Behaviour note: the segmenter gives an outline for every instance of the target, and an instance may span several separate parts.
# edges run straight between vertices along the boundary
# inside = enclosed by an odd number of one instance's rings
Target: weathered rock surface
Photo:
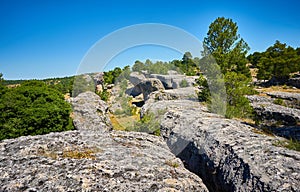
[[[52,133],[47,135],[23,137],[12,140],[5,140],[0,143],[0,170],[1,174],[0,179],[0,191],[111,191],[207,191],[200,178],[186,170],[180,160],[171,153],[162,139],[145,133],[119,132],[111,132],[106,135],[95,131],[70,131],[61,133]]]
[[[150,77],[153,78],[159,79],[163,84],[166,90],[167,89],[176,89],[181,87],[180,85],[183,80],[187,81],[187,86],[193,86],[193,85],[195,81],[198,77],[199,76],[193,76],[177,75],[179,74],[173,75],[168,75],[154,74],[150,74]]]
[[[246,97],[250,100],[251,104],[255,111],[259,120],[264,121],[261,123],[263,123],[269,126],[276,125],[276,124],[281,125],[292,126],[297,125],[300,121],[300,110],[283,106],[279,105],[273,103],[274,99],[273,98],[269,98],[256,95],[252,95],[254,96],[248,96]]]
[[[300,181],[300,153],[272,145],[277,142],[278,138],[255,133],[251,131],[253,128],[237,121],[226,119],[216,115],[202,111],[200,106],[198,109],[194,107],[190,109],[180,108],[167,112],[161,124],[161,132],[172,152],[178,157],[182,159],[188,169],[200,176],[210,191],[299,191]]]
[[[77,97],[72,99],[71,101],[73,108],[73,122],[77,130],[86,130],[107,131],[112,129],[112,127],[109,119],[107,116],[108,111],[108,107],[106,103],[105,102],[101,100],[99,96],[92,92],[86,92],[79,94]]]
[[[108,191],[197,191],[208,191],[200,178],[194,174],[186,170],[180,160],[171,153],[162,138],[143,133],[113,131],[109,132],[109,126],[105,117],[106,106],[101,102],[97,96],[91,93],[84,93],[72,100],[75,112],[74,116],[78,130],[37,136],[29,136],[0,141],[0,191]],[[92,120],[91,112],[93,111],[97,115],[102,117],[102,119]],[[101,126],[91,124],[98,123],[103,119]],[[96,112],[99,109],[100,113]]]
[[[207,111],[207,108],[200,103],[192,100],[160,100],[162,101],[150,102],[146,102],[141,109],[140,113],[142,118],[148,112],[156,114],[161,113],[162,113],[162,115],[171,110],[181,110],[185,109],[188,110],[199,109],[202,111]]]
[[[288,85],[298,88],[300,88],[300,78],[298,77],[294,78],[290,78],[287,83]]]
[[[129,81],[135,86],[141,82],[147,79],[146,78],[143,74],[141,74],[138,72],[131,72],[129,77]]]
[[[147,102],[148,102],[151,100],[155,101],[164,100],[198,100],[198,95],[197,97],[196,90],[198,90],[194,87],[187,87],[185,88],[171,89],[159,91],[152,92],[149,96],[148,98],[149,98]]]
[[[144,101],[145,100],[147,100],[149,95],[153,92],[156,91],[164,90],[164,87],[162,83],[159,79],[151,78],[149,78],[145,80],[136,85],[131,91],[130,95],[134,96],[134,97],[139,95],[142,94],[143,94]]]
[[[299,124],[300,118],[300,109],[291,108],[279,105],[272,103],[275,101],[274,97],[275,98],[282,98],[287,100],[287,98],[291,98],[296,95],[291,95],[288,93],[284,94],[286,93],[271,92],[273,93],[268,93],[271,97],[271,94],[274,98],[265,97],[256,95],[248,96],[247,97],[251,103],[252,106],[256,114],[256,118],[260,126],[266,128],[270,131],[275,134],[283,137],[290,138],[300,141],[300,128]]]
[[[273,98],[278,98],[286,100],[295,101],[300,101],[300,94],[298,93],[281,92],[276,91],[277,92],[270,92],[266,93],[267,95],[272,97]]]
[[[282,99],[285,105],[291,108],[295,108],[300,109],[300,94],[298,93],[279,92],[267,92],[269,93],[265,93],[269,96],[273,98],[280,99]]]

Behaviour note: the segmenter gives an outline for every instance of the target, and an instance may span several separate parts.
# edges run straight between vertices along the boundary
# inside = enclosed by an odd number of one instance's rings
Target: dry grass
[[[119,116],[111,114],[109,116],[114,130],[123,130],[123,131],[127,129],[125,128],[132,127],[134,126],[134,122],[137,122],[139,120],[139,116],[138,114],[131,116],[121,116],[121,115]]]
[[[256,91],[261,92],[259,93],[264,94],[266,92],[276,92],[274,91],[283,92],[296,93],[300,93],[300,89],[294,89],[288,86],[270,86],[272,87],[262,88],[256,88]]]

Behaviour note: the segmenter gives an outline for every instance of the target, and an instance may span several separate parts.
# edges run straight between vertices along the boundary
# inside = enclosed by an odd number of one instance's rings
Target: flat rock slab
[[[108,191],[208,191],[200,178],[194,174],[186,170],[180,160],[171,153],[162,138],[149,135],[145,133],[123,132],[113,132],[104,133],[92,131],[84,131],[71,131],[59,133],[51,133],[47,135],[22,137],[15,139],[0,141],[0,191]]]

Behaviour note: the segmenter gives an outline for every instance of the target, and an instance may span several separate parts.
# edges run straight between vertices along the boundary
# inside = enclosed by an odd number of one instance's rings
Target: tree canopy
[[[207,35],[204,39],[204,48],[203,55],[212,54],[224,74],[231,71],[242,74],[247,75],[245,76],[250,77],[250,72],[248,67],[246,66],[247,62],[246,55],[249,49],[250,49],[247,43],[242,39],[238,33],[238,28],[237,23],[233,22],[232,19],[227,19],[223,17],[218,17],[215,21],[210,24],[209,29]]]
[[[51,132],[70,130],[74,128],[70,117],[71,107],[64,99],[63,95],[57,90],[50,88],[40,81],[26,81],[19,87],[7,89],[0,94],[0,140],[17,137],[25,135],[30,135],[45,134]]]
[[[300,70],[300,59],[299,48],[295,49],[277,40],[274,44],[275,45],[270,46],[266,51],[261,53],[259,58],[257,62],[258,71],[257,78],[260,79],[268,80],[272,78],[276,79],[279,82],[286,82],[286,81],[289,77],[290,73],[292,73],[296,72]]]
[[[221,76],[212,76],[216,73],[209,74],[209,83],[201,75],[198,82],[203,88],[202,93],[199,94],[199,100],[206,101],[209,103],[209,108],[215,112],[213,109],[217,107],[216,103],[223,101],[220,97],[224,97],[224,95],[211,94],[207,89],[221,90],[221,84],[225,85],[227,94],[226,103],[226,117],[246,117],[252,115],[252,110],[249,102],[243,95],[254,93],[250,85],[250,71],[246,64],[247,64],[246,53],[250,49],[246,42],[242,39],[238,33],[238,25],[231,20],[223,17],[220,17],[210,24],[207,35],[204,39],[203,46],[204,44],[204,50],[202,53],[203,57],[201,60],[202,66],[217,63],[221,71],[224,75],[224,84],[222,83]],[[210,66],[212,71],[216,70],[214,66]],[[212,56],[215,62],[212,62]],[[211,85],[216,87],[207,87]]]

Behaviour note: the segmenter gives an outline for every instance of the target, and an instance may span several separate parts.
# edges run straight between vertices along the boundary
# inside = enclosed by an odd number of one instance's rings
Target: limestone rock
[[[176,74],[177,75],[168,75],[154,74],[150,74],[151,79],[152,78],[156,78],[160,80],[163,84],[166,90],[167,89],[176,89],[181,87],[180,85],[183,80],[187,81],[187,86],[193,86],[193,85],[195,81],[198,77],[196,76],[188,77],[188,76]]]
[[[129,81],[135,86],[146,79],[146,77],[142,74],[141,74],[138,72],[131,72],[129,77]]]
[[[22,137],[15,139],[0,141],[0,191],[108,191],[179,191],[208,191],[200,178],[194,174],[186,170],[180,160],[171,153],[162,138],[149,135],[145,133],[123,132],[111,132],[104,134],[100,132],[87,130],[72,131],[57,133],[51,133],[47,135]]]
[[[145,80],[136,85],[131,91],[130,95],[134,96],[134,97],[139,95],[142,94],[143,94],[144,101],[145,100],[147,100],[149,95],[153,92],[156,91],[164,90],[164,87],[161,81],[157,79],[153,78],[149,78]]]
[[[294,77],[296,78],[290,78],[287,83],[288,85],[298,88],[300,88],[300,78],[298,77]]]
[[[148,112],[156,114],[160,113],[164,113],[163,114],[171,110],[182,110],[184,109],[193,110],[196,112],[199,110],[203,111],[207,111],[207,108],[200,103],[196,101],[190,100],[160,100],[162,101],[150,102],[146,102],[141,109],[140,113],[142,118]]]
[[[153,92],[149,95],[149,98],[147,102],[149,102],[149,100],[157,101],[162,100],[194,100],[194,101],[198,100],[198,97],[196,93],[196,88],[194,87],[185,87],[187,88],[182,88],[165,90]]]
[[[183,161],[188,169],[200,176],[210,191],[299,191],[300,181],[300,153],[283,148],[274,146],[279,139],[265,135],[254,133],[251,127],[234,120],[226,119],[217,115],[201,111],[201,108],[187,109],[177,109],[166,112],[161,124],[161,132],[172,152]]]
[[[106,115],[108,111],[108,107],[106,103],[103,101],[101,99],[98,95],[92,92],[85,92],[80,94],[76,97],[71,100],[71,103],[73,107],[73,122],[77,130],[85,130],[106,131],[111,130],[112,127],[109,119]]]

